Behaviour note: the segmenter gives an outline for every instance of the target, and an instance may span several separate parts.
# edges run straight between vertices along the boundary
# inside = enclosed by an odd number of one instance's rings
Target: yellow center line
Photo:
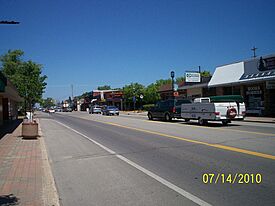
[[[198,144],[205,145],[211,147],[217,148],[230,151],[241,153],[255,156],[264,158],[269,159],[275,160],[275,156],[263,153],[247,150],[224,145],[216,144],[209,143],[195,140],[190,139],[176,136],[157,132],[143,129],[132,127],[121,125],[116,123],[108,122],[97,120],[93,120],[91,121],[99,122],[101,123],[119,127],[133,130],[151,134],[162,136],[170,138],[188,142]]]

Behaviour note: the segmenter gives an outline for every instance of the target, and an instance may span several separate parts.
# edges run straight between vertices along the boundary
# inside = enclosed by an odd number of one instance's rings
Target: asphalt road
[[[171,123],[158,121],[149,121],[144,117],[90,115],[86,113],[75,112],[47,115],[49,114],[39,114],[42,129],[48,150],[55,179],[61,200],[62,205],[192,205],[196,204],[205,205],[275,205],[275,124],[237,122],[227,127],[222,127],[216,123],[212,123],[207,126],[199,126],[193,122],[187,124],[180,121],[175,121]],[[255,181],[255,174],[259,174],[262,178],[258,185]],[[210,185],[211,175],[206,174],[215,174]],[[203,177],[210,177],[204,181],[209,183],[203,183]],[[248,174],[246,178],[242,179],[242,174]],[[232,173],[232,179],[228,178]]]

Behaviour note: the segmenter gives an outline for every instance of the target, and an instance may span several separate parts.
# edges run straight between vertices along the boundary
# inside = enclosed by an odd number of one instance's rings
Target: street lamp
[[[170,75],[171,73],[172,83],[172,92],[174,92],[174,81],[175,73],[176,72],[172,71],[171,71]],[[173,96],[174,96],[174,95],[173,94]]]

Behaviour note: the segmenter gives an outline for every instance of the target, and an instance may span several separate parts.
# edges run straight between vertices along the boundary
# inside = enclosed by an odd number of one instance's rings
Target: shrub
[[[147,104],[143,105],[143,110],[144,110],[148,111],[150,108],[154,106],[154,104]]]

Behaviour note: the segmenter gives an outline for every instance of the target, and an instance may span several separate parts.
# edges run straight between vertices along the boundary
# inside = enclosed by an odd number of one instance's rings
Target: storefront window
[[[251,86],[247,86],[246,89],[245,96],[246,94],[246,99],[247,113],[249,114],[253,114],[262,115],[264,111],[264,93],[262,85],[253,85]]]

